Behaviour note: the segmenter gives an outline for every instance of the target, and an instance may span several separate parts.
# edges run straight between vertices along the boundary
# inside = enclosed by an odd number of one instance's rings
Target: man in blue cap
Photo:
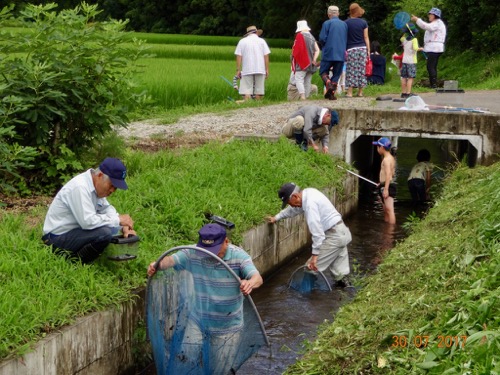
[[[61,188],[50,205],[44,223],[42,240],[47,245],[51,245],[55,253],[65,256],[73,260],[79,260],[83,263],[91,263],[100,255],[111,241],[113,236],[122,231],[124,237],[136,234],[133,228],[134,222],[128,214],[119,214],[106,198],[118,189],[124,190],[128,189],[125,179],[127,173],[126,168],[120,160],[115,158],[106,158],[97,169],[90,169],[76,176]]]
[[[172,327],[174,335],[183,330],[173,350],[179,350],[184,358],[181,362],[174,360],[175,373],[184,373],[196,370],[204,369],[203,373],[218,374],[231,374],[236,372],[233,366],[238,360],[238,349],[246,346],[245,341],[244,297],[263,284],[263,280],[250,255],[241,248],[230,243],[224,227],[218,224],[211,223],[203,226],[199,231],[199,238],[196,246],[217,256],[238,276],[239,280],[231,276],[226,268],[209,254],[192,248],[181,249],[172,255],[163,257],[159,263],[151,262],[146,273],[151,278],[156,272],[172,268],[176,271],[190,274],[189,297],[184,298],[193,302],[185,302],[185,306],[175,319],[176,325]],[[185,287],[178,285],[179,290]]]
[[[391,224],[396,224],[396,219],[394,209],[394,199],[396,195],[396,186],[394,182],[395,174],[395,159],[391,152],[391,142],[387,137],[383,137],[371,144],[377,146],[377,152],[382,158],[379,179],[379,193],[382,199],[384,211],[384,220]]]

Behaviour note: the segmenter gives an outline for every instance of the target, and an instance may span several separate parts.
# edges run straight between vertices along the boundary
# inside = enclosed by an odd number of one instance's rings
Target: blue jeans
[[[101,227],[91,230],[84,230],[80,228],[76,228],[66,233],[59,235],[47,234],[42,237],[43,242],[47,245],[52,245],[53,251],[57,254],[63,254],[70,258],[80,258],[84,263],[88,263],[92,261],[100,255],[111,241],[113,236],[118,233],[119,227],[115,228],[107,227]],[[87,251],[91,249],[91,254]]]
[[[324,76],[328,77],[330,70],[330,68],[334,68],[332,70],[332,76],[330,79],[332,83],[335,82],[337,84],[342,73],[344,62],[345,61],[324,61],[322,60],[320,64],[320,71],[319,73],[323,81],[326,83]]]

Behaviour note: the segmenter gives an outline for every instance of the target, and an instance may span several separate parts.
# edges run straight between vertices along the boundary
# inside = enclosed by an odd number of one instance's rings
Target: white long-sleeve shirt
[[[435,21],[428,23],[419,18],[416,23],[422,29],[426,30],[424,36],[424,51],[427,52],[441,53],[444,52],[444,45],[446,37],[446,27],[441,19],[436,19]]]
[[[315,188],[307,188],[302,191],[302,207],[294,207],[288,206],[275,216],[276,221],[286,218],[292,217],[302,213],[304,214],[309,230],[312,236],[312,255],[319,255],[319,250],[325,238],[325,232],[331,228],[342,220],[342,216],[335,208],[329,199],[325,195]]]
[[[106,198],[98,198],[92,180],[91,169],[76,176],[63,186],[54,199],[49,208],[44,222],[43,231],[44,234],[51,233],[55,235],[60,235],[68,232],[73,229],[78,228],[89,230],[105,226],[112,227],[120,227],[120,222],[119,215],[114,207],[110,205]]]

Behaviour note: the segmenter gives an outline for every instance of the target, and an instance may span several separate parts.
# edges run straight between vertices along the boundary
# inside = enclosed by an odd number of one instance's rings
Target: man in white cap
[[[338,115],[332,116],[335,110],[315,105],[308,105],[300,108],[291,115],[282,129],[282,133],[288,138],[295,139],[297,144],[305,151],[311,146],[315,151],[319,152],[321,148],[315,143],[320,143],[322,148],[322,153],[329,153],[329,132],[333,126],[338,125]]]
[[[329,19],[323,23],[319,39],[319,43],[322,50],[322,54],[319,74],[325,84],[326,89],[325,98],[332,100],[336,99],[335,94],[340,76],[341,76],[344,64],[347,41],[347,26],[345,22],[339,19],[339,7],[330,5],[327,12]],[[333,74],[331,78],[328,76],[331,68]]]
[[[253,97],[260,100],[265,94],[265,80],[269,75],[269,58],[270,50],[265,40],[259,37],[259,31],[256,26],[249,26],[244,37],[238,43],[235,51],[236,59],[236,76],[240,76],[241,80],[239,90],[239,94],[243,96],[245,101]]]

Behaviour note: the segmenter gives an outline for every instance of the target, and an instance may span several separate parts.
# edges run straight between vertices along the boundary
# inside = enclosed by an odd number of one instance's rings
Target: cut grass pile
[[[177,152],[167,151],[150,154],[139,152],[129,152],[124,159],[129,171],[129,190],[117,192],[109,198],[119,212],[131,214],[141,240],[138,259],[128,262],[111,262],[104,255],[93,265],[72,264],[55,255],[41,242],[42,226],[47,207],[42,207],[23,215],[0,211],[0,284],[0,358],[27,352],[32,344],[49,332],[71,322],[76,318],[94,311],[103,310],[133,297],[135,289],[145,285],[147,265],[171,247],[196,243],[198,229],[204,224],[205,213],[209,212],[225,217],[237,225],[231,239],[238,244],[243,232],[256,224],[263,224],[265,215],[277,213],[281,205],[276,192],[284,182],[293,181],[303,186],[323,187],[340,184],[345,175],[336,166],[340,161],[329,156],[312,152],[304,153],[284,138],[277,143],[258,141],[245,142],[235,141],[223,144],[211,143],[196,149]]]
[[[500,162],[489,167],[459,168],[447,182],[442,196],[425,219],[413,228],[413,234],[390,251],[374,276],[370,277],[353,302],[343,307],[335,317],[333,324],[324,324],[319,330],[319,338],[311,344],[303,359],[288,369],[287,374],[467,374],[491,374],[500,372],[500,305],[499,301],[500,269]]]

